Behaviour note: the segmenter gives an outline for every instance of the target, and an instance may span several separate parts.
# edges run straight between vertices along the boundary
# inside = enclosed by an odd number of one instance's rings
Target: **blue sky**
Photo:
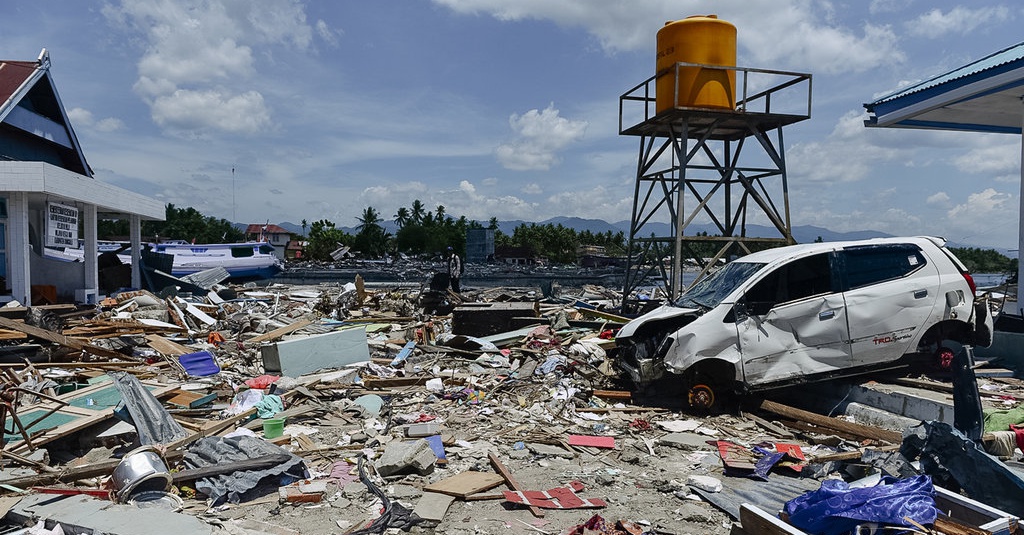
[[[203,1],[135,0],[84,2],[77,0],[8,0],[0,33],[4,60],[34,60],[44,46],[51,55],[53,77],[97,179],[172,203],[240,222],[329,221],[350,227],[364,208],[372,205],[387,219],[415,199],[468,218],[539,221],[559,215],[619,221],[630,217],[636,161],[636,138],[618,135],[618,96],[655,73],[655,34],[665,21],[712,12],[738,26],[738,66],[812,73],[812,118],[785,129],[793,225],[817,225],[839,231],[870,229],[896,234],[935,234],[974,245],[1016,248],[1021,149],[1019,136],[865,129],[863,103],[1020,42],[1024,8],[1017,3],[884,0],[833,3],[814,0],[728,0],[708,2],[681,0],[441,0],[333,1],[245,0]]]

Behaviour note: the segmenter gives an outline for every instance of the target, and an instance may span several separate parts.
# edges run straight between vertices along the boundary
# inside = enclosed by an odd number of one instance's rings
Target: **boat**
[[[223,243],[209,244],[194,244],[183,241],[170,241],[151,245],[151,252],[173,255],[173,261],[171,275],[181,277],[216,267],[223,267],[233,280],[252,280],[270,278],[283,270],[283,263],[274,253],[274,247],[267,242]]]
[[[178,278],[213,268],[222,267],[227,271],[231,279],[237,281],[267,279],[281,272],[284,268],[283,261],[274,254],[275,249],[270,243],[262,241],[235,243],[194,244],[183,240],[171,240],[165,242],[143,244],[144,252],[165,254],[173,257],[170,274]],[[83,247],[58,249],[45,248],[45,255],[49,258],[65,261],[83,261],[84,257]],[[131,256],[126,244],[114,242],[104,242],[98,249],[101,256],[107,253],[114,253],[122,264],[131,264]]]

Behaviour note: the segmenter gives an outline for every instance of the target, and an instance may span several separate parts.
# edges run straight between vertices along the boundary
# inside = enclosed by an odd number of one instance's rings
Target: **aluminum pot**
[[[152,446],[142,446],[126,454],[115,468],[111,476],[114,489],[114,494],[119,502],[124,502],[137,493],[148,491],[168,491],[172,485],[173,478],[169,472],[165,461],[157,449]]]

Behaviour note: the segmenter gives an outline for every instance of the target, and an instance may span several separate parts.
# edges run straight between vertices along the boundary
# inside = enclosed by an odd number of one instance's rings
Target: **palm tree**
[[[412,222],[418,224],[422,222],[425,214],[425,208],[422,202],[418,198],[412,202],[411,212],[410,217],[411,215]]]
[[[487,228],[494,230],[498,229],[498,221],[497,217],[491,217]]]
[[[308,225],[307,220],[302,218],[301,225],[303,233],[303,237],[305,237],[306,233],[306,229]]]
[[[380,227],[379,223],[383,221],[380,217],[378,212],[372,207],[368,207],[364,209],[362,216],[357,218],[360,223],[357,228],[362,232],[371,230],[372,229]]]
[[[405,207],[400,207],[397,212],[394,216],[394,220],[400,229],[411,221],[410,211]]]
[[[439,205],[436,209],[436,220],[440,222],[444,221],[445,219],[445,208],[443,205]]]

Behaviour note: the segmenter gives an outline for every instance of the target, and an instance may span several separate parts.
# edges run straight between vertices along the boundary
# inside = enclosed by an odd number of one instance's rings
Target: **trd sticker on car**
[[[872,341],[876,346],[879,345],[889,344],[910,339],[912,337],[912,333],[905,333],[901,334],[897,333],[892,333],[890,334],[882,335],[873,337]]]

